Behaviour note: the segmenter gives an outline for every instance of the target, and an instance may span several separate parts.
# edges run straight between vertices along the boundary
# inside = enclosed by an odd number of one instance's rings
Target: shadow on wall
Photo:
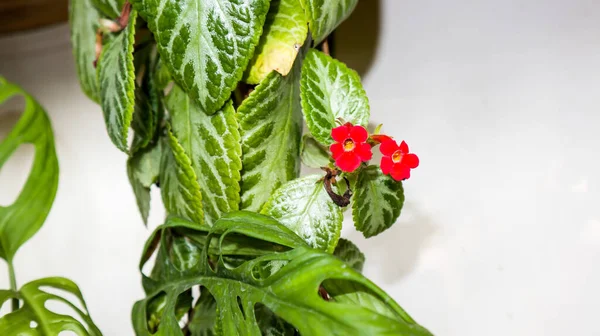
[[[380,32],[381,0],[359,0],[357,5],[354,11],[349,18],[340,25],[334,34],[332,49],[335,57],[342,61],[351,68],[357,71],[361,77],[364,77],[368,72],[376,56]]]

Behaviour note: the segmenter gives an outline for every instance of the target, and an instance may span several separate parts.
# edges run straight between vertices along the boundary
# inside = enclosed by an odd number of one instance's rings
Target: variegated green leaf
[[[364,254],[360,251],[358,247],[348,239],[340,238],[333,254],[345,262],[358,272],[362,272],[363,267],[365,260]]]
[[[124,4],[126,0],[91,0],[95,7],[99,10],[106,16],[111,19],[116,19],[120,14]],[[73,1],[80,1],[78,0],[70,0]]]
[[[127,173],[135,195],[137,204],[143,220],[146,225],[149,214],[150,206],[150,189],[153,184],[157,182],[159,176],[162,151],[162,142],[158,141],[155,145],[136,152],[127,162]]]
[[[196,174],[202,195],[202,200],[206,223],[210,225],[224,214],[239,209],[240,198],[239,194],[240,190],[241,151],[240,136],[234,110],[230,101],[214,115],[207,115],[204,110],[187,95],[179,86],[175,86],[171,91],[166,99],[166,104],[171,116],[171,122],[174,134],[184,151],[191,160],[191,164]]]
[[[147,22],[156,39],[163,62],[167,65],[174,78],[207,113],[212,114],[221,108],[226,101],[242,76],[258,42],[269,6],[269,0],[200,0],[189,1],[167,0],[132,0],[133,5]]]
[[[358,0],[300,0],[307,16],[311,33],[314,40],[315,44],[319,44],[343,21],[351,14],[358,2]]]
[[[100,84],[101,96],[101,104],[108,133],[111,140],[120,150],[127,152],[127,140],[128,130],[130,126],[134,109],[135,73],[134,75],[133,53],[136,16],[136,12],[132,11],[130,15],[129,22],[126,28],[108,41],[107,45],[104,46],[98,63],[97,71]]]
[[[202,204],[202,196],[196,174],[193,169],[191,161],[180,144],[169,130],[167,139],[163,145],[163,149],[159,179],[163,203],[168,213],[186,218],[196,223],[200,224],[204,224],[204,216]]]
[[[320,180],[323,176],[315,175],[310,175],[289,182],[278,189],[271,197],[262,210],[261,213],[271,216],[303,238],[312,247],[332,253],[336,246],[341,232],[343,216],[341,209],[331,199],[324,188],[324,183]]]
[[[271,0],[270,8],[264,25],[263,34],[257,47],[249,68],[246,82],[253,84],[259,84],[273,69],[285,77],[291,71],[294,61],[306,39],[308,32],[308,27],[306,18],[298,0]]]
[[[404,197],[402,183],[394,180],[389,175],[384,175],[377,166],[369,166],[361,171],[354,191],[352,208],[354,223],[356,228],[363,233],[365,237],[372,237],[384,231],[393,225],[399,217],[404,201]]]
[[[94,66],[96,45],[96,32],[99,26],[100,13],[92,6],[91,0],[71,0],[69,4],[69,18],[72,47],[76,65],[77,73],[82,90],[92,101],[99,102],[99,87],[96,74],[96,70]]]
[[[310,167],[314,168],[318,168],[328,166],[331,160],[331,156],[328,150],[315,140],[312,136],[305,134],[302,139],[301,148],[301,159],[304,164]]]
[[[300,101],[300,75],[302,59],[300,55],[293,70],[286,78],[274,71],[254,90],[238,109],[237,117],[240,125],[243,152],[242,161],[243,170],[241,187],[242,191],[241,208],[253,211],[259,211],[274,191],[283,184],[299,176],[300,164],[299,151],[302,128],[302,115]]]
[[[332,144],[331,131],[336,126],[336,119],[340,118],[345,122],[349,122],[355,125],[367,126],[370,115],[368,99],[357,73],[349,68],[344,64],[312,48],[306,57],[302,68],[301,89],[302,105],[303,111],[309,130],[316,140],[325,145]]]

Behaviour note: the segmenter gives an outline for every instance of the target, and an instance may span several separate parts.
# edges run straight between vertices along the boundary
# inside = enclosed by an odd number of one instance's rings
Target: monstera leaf
[[[167,230],[178,233],[202,247],[202,253],[196,262],[177,268],[167,257],[165,267],[174,270],[168,280],[144,278],[153,285],[146,298],[136,303],[133,310],[134,329],[137,335],[182,335],[176,311],[178,298],[196,286],[202,286],[202,296],[208,291],[215,301],[215,329],[222,335],[261,335],[261,310],[266,309],[295,328],[303,335],[393,335],[416,336],[431,335],[427,330],[417,324],[391,298],[375,285],[339,259],[329,254],[312,249],[290,230],[268,217],[248,212],[234,212],[223,217],[211,228],[197,227],[182,220],[172,220],[157,230],[148,242],[141,265],[146,262],[157,244],[157,236]],[[335,295],[331,301],[326,301],[318,294],[321,284],[330,280],[343,281],[354,285],[353,290],[362,291],[368,294],[365,298],[376,301],[387,310],[382,313],[373,309],[371,301],[363,307],[360,303],[335,302]],[[167,298],[155,332],[150,330],[147,319],[148,308],[153,299],[163,295]],[[225,262],[227,256],[243,256],[248,259],[235,268],[228,267]],[[275,272],[263,272],[263,266],[275,261],[282,262],[283,266]]]
[[[25,99],[25,107],[24,112],[16,125],[8,135],[0,144],[0,169],[8,160],[13,152],[22,144],[33,144],[35,148],[34,162],[26,182],[15,202],[7,207],[0,206],[0,257],[11,263],[14,256],[19,247],[35,234],[39,230],[48,214],[54,199],[57,190],[59,170],[54,143],[54,139],[50,121],[45,111],[34,99],[17,86],[8,82],[0,76],[0,104],[15,96],[22,95]]]
[[[63,331],[70,331],[79,336],[102,336],[101,332],[95,325],[90,317],[81,293],[77,285],[66,278],[52,277],[33,281],[24,285],[19,292],[8,290],[0,290],[0,306],[8,300],[17,299],[24,301],[22,307],[12,312],[0,317],[0,335],[9,336],[17,335],[22,336],[58,335]],[[49,310],[47,304],[51,302],[65,304],[85,322],[84,325],[77,319],[68,315],[60,314]],[[75,296],[79,301],[77,305],[60,296],[52,293],[63,291]],[[82,306],[83,310],[77,307]],[[49,288],[53,291],[48,292]]]

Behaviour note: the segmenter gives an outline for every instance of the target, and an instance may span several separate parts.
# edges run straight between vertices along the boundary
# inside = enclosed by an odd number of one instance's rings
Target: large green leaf
[[[127,135],[133,117],[134,107],[135,76],[133,58],[136,12],[132,11],[129,18],[129,22],[126,28],[113,37],[108,38],[108,42],[103,47],[98,63],[97,73],[100,85],[101,103],[107,130],[111,141],[121,150],[127,153]]]
[[[240,190],[241,151],[240,136],[234,110],[231,102],[226,103],[224,107],[213,115],[207,115],[204,110],[189,97],[179,86],[174,86],[166,100],[166,104],[171,116],[171,122],[174,134],[184,151],[191,160],[191,164],[196,174],[202,195],[202,201],[206,222],[209,226],[223,214],[239,208],[240,198],[239,194]]]
[[[162,142],[159,141],[154,145],[137,152],[127,160],[127,173],[135,195],[137,204],[143,220],[146,225],[149,214],[150,206],[150,189],[153,184],[157,182],[159,176],[162,151]]]
[[[53,277],[36,280],[26,284],[17,292],[9,290],[0,290],[0,305],[11,299],[18,299],[23,301],[23,305],[17,310],[0,317],[0,335],[7,336],[31,336],[58,335],[63,331],[70,331],[79,336],[98,336],[102,335],[91,319],[83,297],[77,285],[66,278]],[[47,304],[54,301],[67,305],[86,324],[82,324],[78,319],[68,315],[59,314],[48,309]],[[62,297],[51,292],[62,291],[75,296],[79,300],[78,304],[83,307],[83,311],[75,304]],[[46,288],[54,290],[49,293]]]
[[[212,114],[221,108],[228,98],[242,76],[258,42],[269,6],[269,0],[242,1],[238,0],[191,0],[187,1],[169,0],[133,0],[132,4],[147,22],[156,39],[163,62],[167,65],[177,83],[182,86],[207,113]]]
[[[216,336],[215,325],[217,318],[217,306],[216,301],[210,292],[203,287],[200,291],[201,295],[196,305],[193,309],[193,314],[189,324],[189,328],[191,336]]]
[[[308,19],[309,25],[315,44],[319,44],[343,21],[351,14],[358,2],[358,0],[300,0],[300,1]]]
[[[358,75],[355,71],[350,69],[344,64],[319,51],[311,49],[305,59],[302,70],[301,88],[302,106],[308,128],[316,140],[325,145],[332,144],[331,129],[337,126],[336,119],[340,118],[345,122],[349,122],[355,125],[367,126],[370,116],[369,105],[366,93],[363,88]]]
[[[288,74],[293,67],[294,61],[307,37],[308,31],[307,21],[301,6],[299,0],[271,0],[269,12],[264,25],[263,34],[257,47],[253,58],[250,64],[246,81],[252,84],[258,84],[274,70],[284,76]]]
[[[91,0],[95,7],[100,10],[103,14],[111,19],[116,19],[120,14],[124,4],[126,0]],[[73,1],[80,1],[78,0],[70,0]]]
[[[300,102],[300,74],[303,55],[299,55],[293,70],[286,78],[274,71],[254,90],[238,109],[237,117],[240,127],[243,154],[242,159],[242,188],[241,208],[253,211],[259,211],[270,196],[279,186],[299,176],[300,168],[299,149],[302,130],[302,114]]]
[[[69,17],[71,40],[76,67],[80,85],[84,93],[93,101],[99,102],[99,87],[95,68],[93,63],[96,56],[96,32],[99,26],[100,13],[92,6],[91,0],[71,0],[69,3]]]
[[[334,203],[326,191],[320,175],[310,175],[287,183],[280,187],[271,197],[264,207],[261,212],[274,218],[304,239],[311,247],[333,253],[341,233],[343,216],[341,208]]]
[[[300,152],[300,156],[303,163],[308,166],[314,168],[319,168],[323,167],[328,166],[331,160],[331,156],[328,150],[315,140],[311,135],[305,134],[302,139],[301,147]]]
[[[355,227],[364,234],[365,237],[372,237],[384,231],[393,225],[399,217],[404,201],[404,197],[402,183],[395,180],[389,176],[383,174],[378,166],[370,166],[361,171],[354,191],[352,210]]]
[[[167,299],[156,335],[182,335],[176,313],[176,303],[179,296],[195,286],[202,286],[211,293],[216,302],[216,323],[222,335],[261,335],[260,324],[254,309],[262,305],[293,326],[303,335],[386,335],[419,336],[431,335],[427,330],[417,324],[391,298],[375,285],[334,256],[309,248],[290,231],[267,217],[245,212],[231,213],[217,221],[206,237],[206,244],[193,275],[182,274],[180,278],[158,284],[147,298],[136,303],[132,315],[136,335],[151,335],[147,321],[148,306],[156,296],[165,295]],[[332,279],[337,279],[356,284],[356,289],[367,292],[389,310],[390,315],[378,313],[369,306],[363,307],[359,304],[325,301],[318,294],[319,285]],[[250,250],[259,239],[265,245],[288,247],[287,251],[268,254],[246,261],[233,270],[225,266],[223,255],[236,246],[240,249]],[[272,275],[257,273],[263,265],[275,261],[282,261],[286,265]],[[181,222],[177,224],[169,223],[170,230],[182,227],[190,234],[207,235],[203,227],[194,228]],[[208,261],[208,255],[214,245],[219,257],[212,267]],[[151,237],[146,247],[156,246],[156,237]],[[143,265],[149,254],[147,249],[142,260]],[[233,244],[229,237],[238,242]],[[247,238],[240,243],[240,237]]]
[[[349,240],[342,238],[341,237],[335,249],[334,255],[339,258],[345,262],[358,272],[362,272],[363,266],[365,261],[365,257],[363,253],[359,249],[356,245]]]
[[[191,160],[169,130],[167,139],[163,144],[163,151],[162,155],[159,180],[163,202],[169,214],[181,216],[199,224],[204,224],[204,214],[202,204],[202,196],[196,174],[193,170]]]
[[[15,96],[23,96],[25,100],[25,106],[23,114],[8,136],[0,144],[0,169],[8,160],[13,152],[22,144],[32,144],[35,148],[35,155],[32,167],[26,182],[15,202],[7,207],[0,206],[0,257],[5,259],[10,263],[19,247],[35,234],[43,224],[49,212],[57,190],[59,170],[50,120],[42,107],[19,87],[6,81],[3,77],[0,77],[0,104]]]

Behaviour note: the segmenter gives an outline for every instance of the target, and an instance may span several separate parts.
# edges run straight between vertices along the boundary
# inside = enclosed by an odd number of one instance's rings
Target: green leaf
[[[365,261],[365,257],[363,253],[359,249],[356,245],[349,240],[342,238],[340,238],[333,254],[340,259],[345,262],[358,272],[362,272],[363,266]]]
[[[320,43],[343,21],[351,14],[358,2],[358,0],[300,0],[300,1],[308,19],[310,29],[315,45]]]
[[[27,94],[19,87],[8,82],[0,75],[0,104],[15,96],[20,95],[25,98],[25,106],[23,114],[8,136],[4,138],[0,144],[0,169],[8,160],[13,152],[22,144],[32,144],[35,148],[35,154],[33,164],[27,180],[15,202],[7,207],[0,206],[0,257],[11,263],[14,256],[19,247],[35,234],[43,224],[49,212],[55,196],[58,184],[59,170],[51,124],[46,112],[31,96]]]
[[[399,216],[404,202],[404,197],[402,183],[394,180],[389,176],[383,174],[378,166],[370,166],[361,170],[354,192],[352,209],[354,223],[357,230],[361,231],[365,237],[372,237],[384,231],[389,228],[395,223]]]
[[[230,101],[220,110],[212,115],[207,115],[203,109],[197,104],[178,86],[174,86],[166,99],[166,105],[171,115],[171,123],[174,134],[184,151],[191,160],[191,164],[196,174],[202,195],[202,201],[206,223],[210,225],[224,214],[239,209],[240,195],[241,146],[240,141],[240,136],[234,110]]]
[[[300,75],[302,60],[302,55],[300,55],[292,72],[286,78],[274,71],[254,90],[238,109],[237,117],[240,127],[243,154],[242,161],[241,208],[246,210],[259,211],[272,193],[281,185],[298,177],[300,170],[299,148],[302,130],[302,115],[300,101]]]
[[[287,183],[279,188],[271,197],[262,210],[261,213],[271,216],[303,238],[311,247],[333,253],[341,233],[343,216],[342,211],[331,199],[326,191],[320,175],[310,175]]]
[[[331,137],[331,130],[337,126],[336,119],[340,118],[345,122],[349,122],[355,125],[367,126],[370,116],[369,105],[366,93],[363,88],[358,75],[355,71],[350,69],[344,64],[316,50],[311,49],[305,59],[302,69],[301,90],[302,106],[307,125],[311,133],[317,141],[324,145],[330,145],[333,141]]]
[[[98,336],[102,335],[91,319],[86,305],[78,286],[68,279],[57,277],[36,280],[26,284],[17,292],[6,290],[0,290],[0,305],[13,298],[23,300],[23,305],[19,309],[0,317],[0,335],[36,336],[41,335],[58,335],[63,331],[70,331],[79,336]],[[61,314],[48,310],[46,304],[53,301],[65,304],[84,321],[85,325],[72,316]],[[83,311],[76,305],[60,295],[52,294],[57,291],[69,293],[77,297],[80,306],[83,306]],[[31,327],[32,321],[36,323],[36,327]],[[46,288],[54,290],[49,293]]]
[[[308,166],[314,168],[318,168],[328,166],[331,160],[331,156],[328,150],[314,139],[312,136],[305,134],[302,139],[301,148],[301,154],[300,156],[303,163]]]
[[[389,335],[420,336],[431,335],[426,329],[420,326],[386,294],[363,276],[332,255],[308,248],[301,242],[294,248],[284,252],[272,253],[249,260],[234,269],[227,268],[221,255],[212,267],[207,259],[212,241],[217,241],[217,247],[230,246],[229,237],[246,236],[249,246],[238,245],[241,249],[253,247],[257,238],[264,244],[278,245],[284,241],[289,242],[296,240],[295,235],[284,227],[263,217],[243,212],[230,214],[216,222],[207,238],[211,243],[205,245],[200,260],[201,266],[195,275],[182,277],[159,285],[144,299],[135,304],[132,315],[136,334],[142,336],[151,335],[147,321],[148,306],[156,296],[166,295],[165,307],[158,326],[157,335],[182,335],[175,311],[177,297],[195,286],[201,286],[211,293],[217,304],[215,324],[223,335],[262,335],[255,311],[255,307],[262,305],[293,326],[303,335]],[[318,294],[319,284],[332,279],[337,279],[356,284],[356,289],[365,291],[390,311],[391,315],[378,313],[369,306],[324,301]],[[260,276],[256,272],[263,264],[281,260],[285,265],[279,271],[265,277]],[[263,221],[264,228],[279,233],[262,235],[260,228],[248,228]],[[206,234],[204,227],[194,228],[188,224],[186,230],[196,230],[198,234]],[[151,237],[146,246],[155,246],[155,237]],[[249,226],[242,222],[251,217],[253,221]],[[147,261],[144,256],[141,264]],[[176,229],[171,222],[171,228]]]
[[[217,306],[216,301],[210,292],[205,288],[200,288],[201,295],[196,305],[193,310],[193,316],[189,324],[189,328],[191,336],[213,336],[218,334],[215,331],[215,324],[217,320]]]
[[[273,70],[285,76],[291,71],[294,61],[307,37],[308,31],[307,19],[301,6],[299,0],[271,0],[270,7],[264,26],[262,35],[248,70],[246,82],[253,84],[258,84],[270,74]]]
[[[146,225],[149,214],[150,206],[150,189],[153,184],[157,182],[159,176],[162,151],[162,142],[157,142],[155,145],[137,152],[127,161],[127,173],[134,192],[139,210],[143,220]]]
[[[115,19],[120,16],[121,11],[126,0],[91,0],[95,7],[103,13],[103,14],[111,19]],[[70,0],[73,1],[79,1],[77,0]]]
[[[93,63],[96,57],[96,32],[99,26],[100,13],[92,6],[91,0],[71,0],[69,3],[69,18],[72,47],[76,65],[77,73],[82,90],[90,99],[96,102],[100,102],[98,80],[96,76],[96,70]]]
[[[181,216],[199,224],[204,224],[204,215],[202,203],[202,195],[200,191],[200,187],[190,159],[171,132],[169,130],[167,139],[163,145],[163,152],[161,160],[160,175],[159,179],[163,203],[166,209],[169,214]]]
[[[159,51],[163,61],[169,69],[175,80],[207,113],[212,114],[222,107],[241,78],[258,42],[269,6],[269,0],[255,0],[251,1],[229,0],[180,1],[176,0],[133,0],[132,4],[146,21],[158,44]]]
[[[135,73],[134,72],[133,53],[135,30],[135,25],[137,14],[133,10],[130,15],[129,22],[126,28],[115,36],[109,39],[107,44],[103,46],[103,49],[98,62],[97,74],[100,83],[101,97],[101,104],[108,133],[112,141],[120,150],[127,152],[127,137],[134,110]]]

